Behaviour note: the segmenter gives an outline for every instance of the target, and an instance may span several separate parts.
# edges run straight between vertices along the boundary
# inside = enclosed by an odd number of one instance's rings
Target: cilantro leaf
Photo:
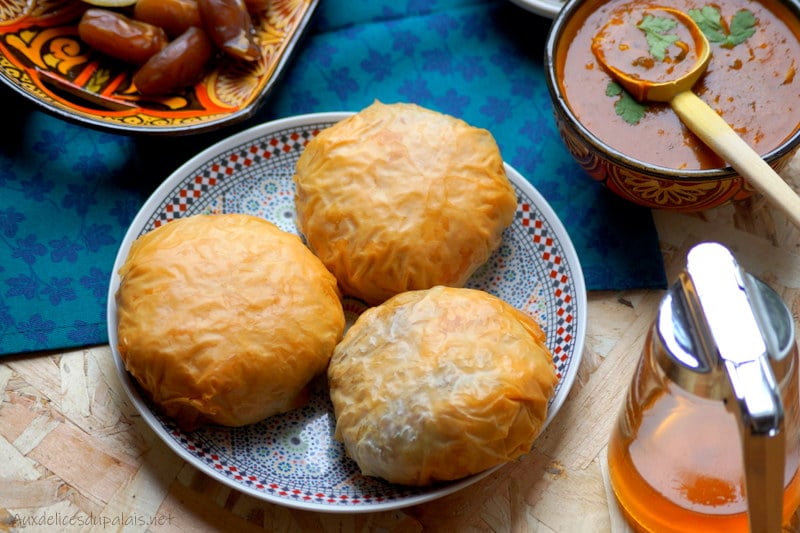
[[[606,88],[605,95],[611,97],[620,95],[624,92],[622,86],[615,82],[609,82]]]
[[[700,9],[689,9],[688,14],[698,25],[710,42],[716,43],[725,48],[731,48],[742,43],[755,34],[757,21],[755,15],[749,10],[741,9],[732,17],[729,29],[724,28],[719,10],[710,6],[705,6]]]
[[[720,12],[716,8],[709,6],[705,6],[700,9],[690,9],[688,12],[689,15],[695,22],[710,42],[719,43],[726,41],[727,35],[722,25]]]
[[[609,82],[606,88],[606,95],[610,97],[621,96],[614,105],[615,113],[628,123],[635,126],[643,117],[648,108],[635,100],[628,92],[624,90],[622,86],[615,82]]]
[[[672,34],[666,33],[677,27],[677,22],[671,19],[663,17],[656,17],[652,15],[646,15],[637,27],[645,33],[646,39],[652,56],[658,60],[663,61],[666,55],[666,51],[673,43],[679,39],[678,34]]]
[[[756,19],[753,13],[747,9],[742,9],[733,16],[730,27],[730,33],[726,42],[723,46],[732,47],[743,42],[756,33]]]

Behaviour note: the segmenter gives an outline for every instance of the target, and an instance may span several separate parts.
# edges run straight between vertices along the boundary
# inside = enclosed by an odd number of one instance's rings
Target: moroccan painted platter
[[[115,294],[120,282],[116,273],[110,281],[108,305],[108,332],[118,374],[135,407],[157,435],[181,457],[210,476],[251,496],[290,507],[333,512],[365,512],[397,508],[429,501],[468,486],[498,468],[458,481],[425,488],[403,487],[361,475],[355,463],[346,457],[342,445],[333,439],[335,421],[324,377],[314,384],[310,402],[306,406],[240,429],[208,425],[187,434],[149,403],[125,369],[117,349]],[[235,135],[197,155],[172,174],[147,201],[128,230],[116,258],[114,273],[119,271],[135,238],[176,218],[201,213],[245,213],[264,217],[285,230],[296,234],[293,175],[296,161],[307,142],[322,130],[350,114],[326,113],[300,116],[266,123]],[[469,280],[469,286],[491,292],[535,317],[543,327],[560,378],[549,407],[547,423],[554,417],[567,397],[581,360],[587,321],[586,293],[581,267],[570,239],[553,210],[536,189],[510,166],[505,167],[519,197],[516,216],[494,256]],[[345,298],[347,319],[353,321],[365,305]]]
[[[225,126],[251,116],[272,88],[289,59],[319,0],[274,0],[268,9],[253,18],[262,53],[261,59],[253,62],[237,61],[218,57],[205,77],[194,86],[179,93],[151,98],[140,96],[131,82],[135,68],[109,58],[83,43],[77,35],[77,24],[82,14],[90,5],[78,0],[0,0],[0,81],[60,117],[104,129],[126,133],[173,134],[195,133]]]

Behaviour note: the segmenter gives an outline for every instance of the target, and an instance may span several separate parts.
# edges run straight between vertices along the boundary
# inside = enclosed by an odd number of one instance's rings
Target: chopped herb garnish
[[[730,33],[726,42],[732,47],[745,41],[750,37],[756,33],[756,19],[753,13],[748,10],[742,9],[733,16],[730,27]]]
[[[709,41],[725,48],[731,48],[746,41],[756,33],[757,20],[754,14],[746,9],[741,9],[733,15],[729,25],[724,22],[718,8],[707,5],[699,9],[689,9],[688,14],[697,24]],[[680,39],[678,35],[670,32],[677,27],[677,22],[670,18],[654,16],[647,14],[636,27],[645,33],[650,53],[657,61],[664,61],[668,48]],[[644,116],[648,108],[636,100],[619,84],[612,81],[606,86],[606,97],[619,97],[614,105],[616,114],[628,123],[634,125],[639,123]]]
[[[690,9],[688,13],[698,25],[710,42],[716,43],[725,48],[731,48],[744,42],[756,32],[756,18],[751,11],[744,9],[740,10],[732,17],[729,29],[723,24],[721,15],[718,9],[710,6],[705,6],[700,9]]]
[[[688,12],[689,16],[693,19],[709,41],[717,43],[723,42],[728,38],[721,23],[721,14],[716,8],[709,6],[705,6],[700,9],[690,9]]]
[[[668,33],[677,26],[677,22],[672,19],[663,17],[656,17],[652,15],[646,15],[637,27],[645,33],[646,39],[652,56],[661,62],[665,59],[667,48],[679,39],[679,35],[672,33]]]
[[[610,97],[620,96],[614,106],[616,114],[628,123],[634,125],[638,123],[643,117],[647,109],[646,107],[634,99],[622,86],[613,81],[608,83],[606,90],[606,95]]]

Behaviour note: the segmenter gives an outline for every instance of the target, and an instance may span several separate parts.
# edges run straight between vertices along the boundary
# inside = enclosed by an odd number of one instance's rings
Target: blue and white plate
[[[178,455],[210,476],[251,496],[294,508],[333,512],[367,512],[398,508],[425,502],[464,488],[487,475],[491,470],[459,481],[421,488],[399,486],[361,475],[355,463],[346,457],[342,445],[333,439],[335,419],[323,378],[316,382],[310,402],[304,407],[242,428],[206,426],[192,432],[184,432],[155,408],[142,394],[122,363],[117,347],[115,294],[120,282],[116,273],[111,279],[108,303],[108,333],[117,369],[127,393],[146,422]],[[239,133],[200,153],[174,172],[149,198],[131,225],[116,258],[114,273],[118,272],[134,239],[143,234],[178,217],[203,213],[246,213],[264,217],[287,231],[299,233],[295,223],[293,169],[306,143],[323,129],[346,117],[350,113],[326,113],[305,115],[267,123]],[[507,164],[506,171],[517,192],[519,202],[514,223],[505,231],[501,247],[469,281],[469,286],[491,292],[535,317],[543,327],[560,378],[549,407],[548,423],[553,418],[567,397],[580,363],[586,330],[587,306],[583,274],[571,240],[551,207],[529,182]],[[350,320],[363,310],[363,304],[347,299],[344,306]]]

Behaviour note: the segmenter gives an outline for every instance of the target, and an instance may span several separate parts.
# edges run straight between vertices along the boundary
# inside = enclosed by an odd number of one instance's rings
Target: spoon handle
[[[763,160],[759,154],[736,133],[722,117],[691,91],[682,91],[674,96],[670,104],[686,126],[719,155],[757,190],[764,195],[771,204],[781,209],[793,224],[800,228],[800,196]]]

